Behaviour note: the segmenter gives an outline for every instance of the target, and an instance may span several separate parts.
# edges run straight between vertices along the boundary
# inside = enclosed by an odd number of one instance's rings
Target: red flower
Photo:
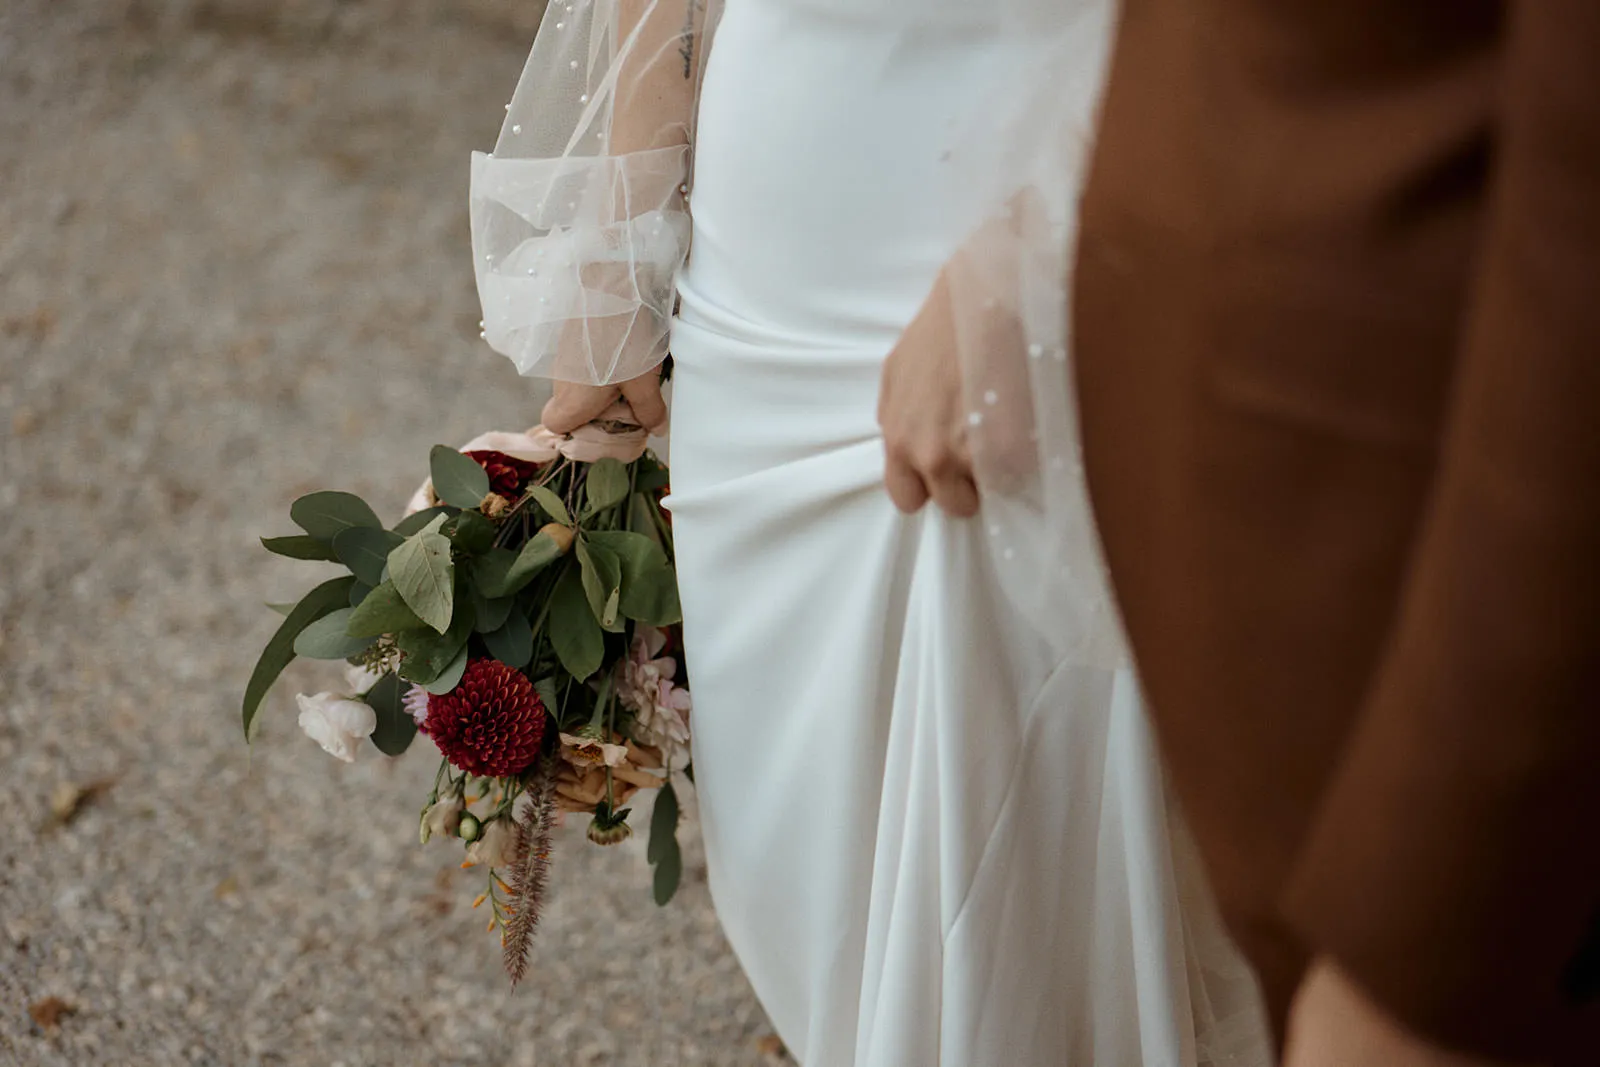
[[[525,487],[542,469],[541,465],[492,450],[478,450],[464,453],[479,464],[489,476],[492,492],[514,501],[520,497]]]
[[[459,684],[448,694],[430,696],[424,730],[452,766],[478,776],[512,776],[526,770],[537,758],[544,735],[547,713],[527,676],[495,659],[483,658],[470,662]]]

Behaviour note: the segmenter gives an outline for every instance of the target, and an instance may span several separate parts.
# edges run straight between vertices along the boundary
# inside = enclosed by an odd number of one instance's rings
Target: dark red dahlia
[[[491,491],[514,501],[519,497],[526,486],[542,469],[541,465],[492,450],[475,450],[466,454],[484,468],[490,479]]]
[[[525,675],[497,660],[486,658],[471,660],[459,684],[448,694],[430,696],[424,730],[452,766],[478,776],[513,776],[527,769],[538,756],[545,729],[546,709]]]

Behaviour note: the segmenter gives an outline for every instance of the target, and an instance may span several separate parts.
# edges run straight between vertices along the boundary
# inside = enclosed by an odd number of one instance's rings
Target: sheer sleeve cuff
[[[683,196],[689,149],[682,145],[625,154],[529,159],[474,153],[471,182],[471,223],[477,285],[483,312],[484,337],[493,348],[512,359],[522,374],[595,384],[623,381],[649,372],[664,359],[678,271],[688,255],[690,224]]]

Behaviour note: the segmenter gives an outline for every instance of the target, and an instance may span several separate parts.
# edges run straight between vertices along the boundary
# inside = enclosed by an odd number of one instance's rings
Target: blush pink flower
[[[636,738],[640,743],[658,748],[673,767],[681,768],[689,762],[689,716],[692,709],[692,698],[687,690],[675,684],[677,664],[673,657],[660,655],[666,645],[666,634],[658,629],[641,625],[637,628],[629,654],[619,665],[618,695],[623,704],[634,712],[636,721]]]

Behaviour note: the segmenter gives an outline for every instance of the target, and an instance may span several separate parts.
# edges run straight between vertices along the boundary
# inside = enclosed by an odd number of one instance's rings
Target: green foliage
[[[537,486],[528,488],[528,493],[545,513],[555,521],[568,526],[573,525],[573,520],[569,511],[557,494],[545,486]]]
[[[464,645],[455,657],[431,682],[425,683],[423,687],[431,694],[440,695],[448,693],[456,688],[464,674],[469,658],[468,646]]]
[[[590,465],[585,481],[585,505],[582,516],[589,519],[605,510],[623,502],[630,490],[629,475],[626,467],[617,460],[606,457]]]
[[[427,625],[409,608],[392,581],[385,581],[372,590],[352,612],[347,621],[347,632],[353,637],[375,637],[385,634],[395,634],[424,627]]]
[[[646,859],[655,867],[653,883],[654,900],[660,906],[664,906],[675,894],[681,881],[682,869],[681,849],[676,838],[676,832],[680,817],[680,807],[673,785],[669,782],[660,788],[653,811]]]
[[[486,596],[475,586],[470,587],[475,617],[475,629],[480,633],[488,633],[503,626],[515,606],[516,600],[511,596],[491,598]]]
[[[405,540],[402,536],[380,528],[366,527],[351,527],[338,532],[331,541],[334,555],[364,584],[372,588],[383,582],[383,573],[389,554]]]
[[[373,645],[374,637],[353,637],[347,633],[348,622],[355,608],[343,607],[329,613],[306,627],[296,638],[293,646],[296,654],[309,659],[330,660],[344,660],[356,655]]]
[[[408,538],[391,552],[388,558],[388,566],[392,581],[409,608],[427,624],[442,633],[450,626],[454,605],[454,568],[450,542],[436,530],[445,520],[439,516],[427,527]]]
[[[596,619],[604,630],[621,633],[622,626],[618,617],[622,572],[621,564],[616,555],[609,550],[580,537],[575,546],[584,592]]]
[[[488,550],[494,543],[497,531],[494,523],[476,510],[465,510],[445,522],[440,531],[445,536],[461,551],[469,555],[478,555]]]
[[[281,672],[294,658],[294,643],[301,632],[312,623],[347,605],[350,588],[356,580],[350,576],[327,581],[315,587],[295,605],[268,643],[257,663],[247,684],[242,704],[242,723],[247,740],[253,736],[253,729],[261,701]]]
[[[387,672],[363,698],[375,711],[377,719],[377,726],[371,738],[376,747],[386,755],[396,757],[404,753],[418,733],[416,723],[405,709],[402,702],[403,684],[397,675]]]
[[[519,610],[511,610],[501,627],[484,634],[484,643],[491,655],[509,667],[520,669],[526,667],[533,657],[533,632],[525,615]]]
[[[469,599],[461,603],[447,629],[441,634],[427,627],[395,634],[395,642],[403,654],[400,672],[403,678],[425,686],[438,680],[464,651],[473,627],[473,615]]]
[[[300,560],[336,561],[337,558],[331,545],[327,542],[307,534],[268,538],[261,538],[262,545],[269,551],[278,555]]]
[[[604,655],[604,634],[586,596],[579,566],[567,566],[553,589],[550,605],[549,630],[551,644],[563,667],[578,681],[586,680],[601,667]]]
[[[302,496],[291,504],[291,519],[311,536],[330,543],[339,532],[352,527],[383,527],[375,513],[360,497],[345,492],[321,491]]]
[[[457,509],[444,505],[440,505],[422,510],[404,518],[393,527],[393,532],[404,537],[408,537],[430,525],[436,517],[443,516],[447,518],[456,513]]]
[[[473,579],[479,591],[489,599],[515,595],[546,567],[564,556],[561,547],[549,534],[540,531],[516,552],[502,548],[492,548],[473,565]]]
[[[443,502],[461,508],[476,508],[490,491],[490,481],[486,472],[476,461],[457,450],[444,445],[435,445],[430,454],[430,467],[434,492],[437,498]]]

